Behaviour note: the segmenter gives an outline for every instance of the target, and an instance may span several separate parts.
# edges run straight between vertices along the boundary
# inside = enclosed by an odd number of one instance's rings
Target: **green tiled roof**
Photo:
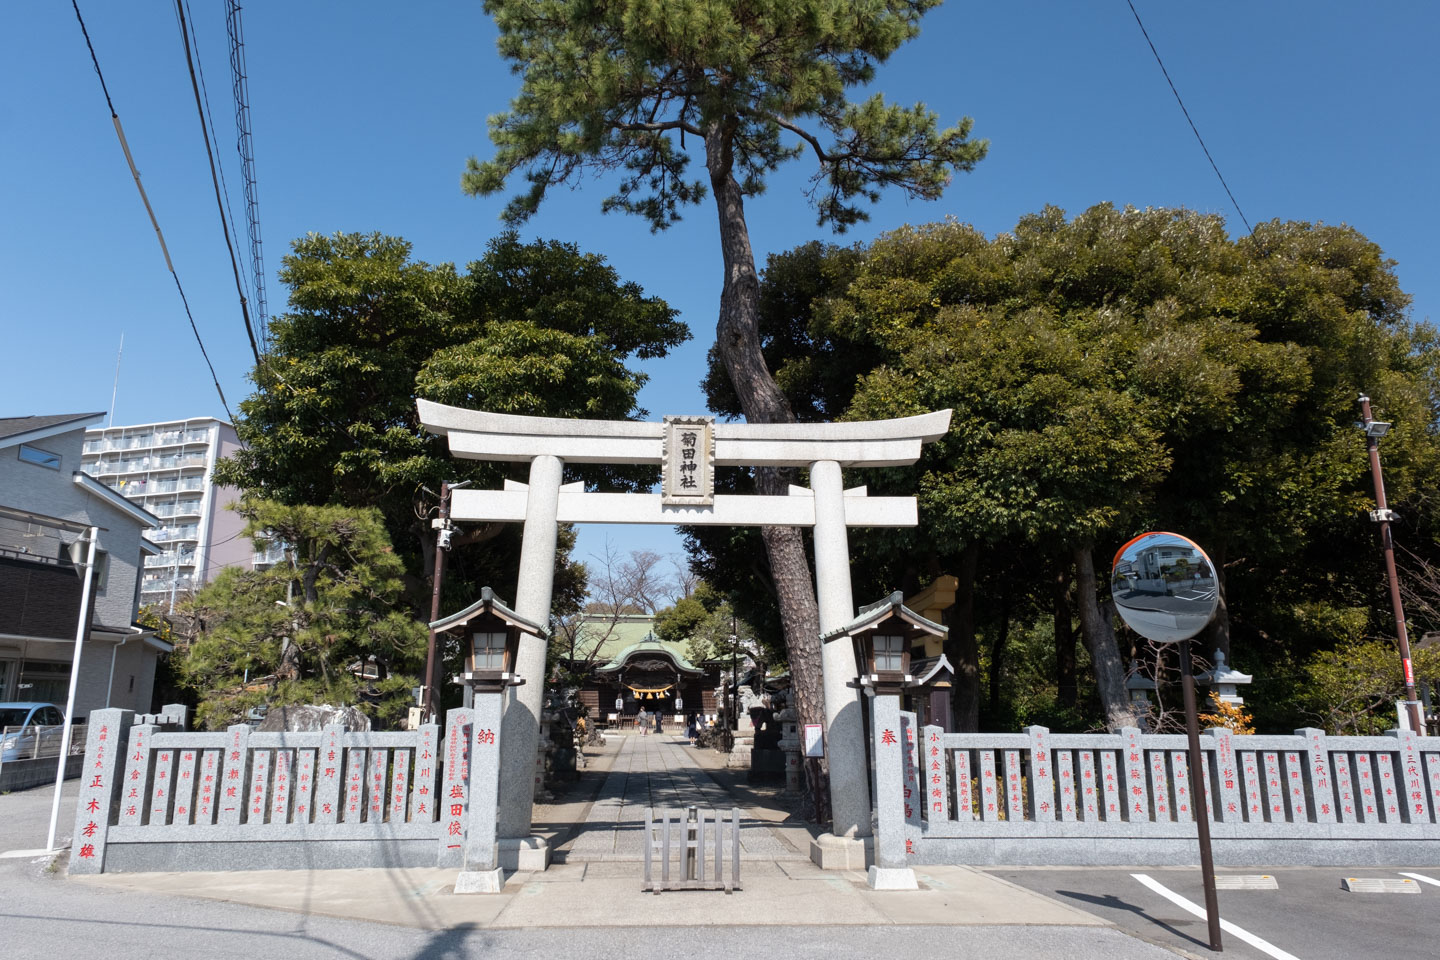
[[[588,656],[595,642],[599,640],[599,648],[592,660],[601,665],[618,665],[630,656],[648,650],[655,652],[662,650],[674,658],[681,669],[699,671],[687,660],[688,644],[683,641],[667,641],[658,639],[653,633],[653,618],[647,615],[622,615],[617,621],[605,616],[583,621],[576,643],[576,657]]]

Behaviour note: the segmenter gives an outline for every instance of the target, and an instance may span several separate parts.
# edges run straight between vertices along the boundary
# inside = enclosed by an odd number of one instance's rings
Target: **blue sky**
[[[0,329],[9,360],[0,390],[0,416],[108,409],[120,333],[126,340],[115,414],[117,424],[223,413],[122,156],[71,5],[29,0],[0,8],[0,13],[0,291]],[[1430,3],[1230,2],[1187,4],[1134,0],[1194,119],[1251,224],[1274,218],[1350,223],[1394,257],[1417,319],[1435,317],[1440,288],[1436,274],[1440,72],[1431,47],[1440,29],[1440,7]],[[290,240],[307,232],[378,230],[406,237],[424,261],[468,263],[497,231],[502,198],[463,197],[458,180],[468,155],[488,156],[485,117],[504,109],[517,84],[494,50],[494,29],[478,2],[293,2],[248,5],[243,16],[270,311],[284,311],[285,291],[273,277]],[[883,66],[876,86],[903,103],[923,100],[947,122],[968,114],[991,145],[989,157],[933,204],[888,197],[845,240],[863,241],[894,227],[954,216],[994,235],[1047,203],[1075,213],[1095,203],[1186,207],[1225,215],[1233,233],[1245,229],[1192,135],[1124,0],[951,3],[926,16],[922,35]],[[231,407],[248,392],[248,353],[172,5],[165,0],[80,3],[128,140]],[[651,363],[642,402],[654,417],[703,411],[699,382],[714,326],[721,276],[713,210],[703,205],[667,234],[655,236],[637,219],[599,213],[607,184],[593,181],[553,196],[523,235],[573,241],[679,308],[695,337],[672,357]],[[191,8],[234,210],[242,214],[222,1],[202,0]],[[758,257],[823,236],[801,193],[811,168],[804,159],[791,165],[747,212]],[[614,547],[679,552],[679,540],[666,528],[582,528],[581,558]]]

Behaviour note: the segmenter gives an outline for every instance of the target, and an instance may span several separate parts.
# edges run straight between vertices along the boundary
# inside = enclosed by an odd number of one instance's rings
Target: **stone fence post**
[[[109,831],[112,819],[117,815],[121,797],[120,761],[134,717],[133,711],[117,709],[91,711],[88,722],[91,732],[88,736],[71,846],[69,869],[72,874],[97,874],[103,872]]]

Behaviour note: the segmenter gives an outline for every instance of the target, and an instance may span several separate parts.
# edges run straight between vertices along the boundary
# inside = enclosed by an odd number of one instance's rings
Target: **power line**
[[[205,122],[204,109],[191,48],[191,43],[182,0],[176,0],[175,6],[186,55],[187,65],[200,122],[222,226],[222,230],[232,266],[237,292],[239,296],[244,324],[258,373],[261,366],[261,358],[249,313],[248,304],[242,282],[238,263],[226,218],[212,145]]]
[[[78,0],[72,0],[72,6],[84,36],[112,118],[112,122],[134,181],[160,244],[167,268],[171,273],[181,298],[188,321],[210,373],[219,398],[231,423],[235,420],[226,400],[198,329],[179,278],[169,254],[162,232],[141,181],[139,172],[136,167],[118,115],[114,108],[96,55],[78,6]]]
[[[198,43],[194,45],[195,61],[204,103],[204,116],[209,128],[211,140],[219,141],[214,125],[212,109],[208,97],[208,88],[203,68],[203,62]],[[217,165],[224,198],[224,213],[232,233],[236,233],[232,202],[228,192],[228,181],[225,174],[224,163]],[[185,4],[193,23],[193,12],[190,8],[189,0]],[[248,297],[251,292],[247,282],[243,293]]]
[[[236,147],[240,157],[247,213],[247,228],[254,281],[255,300],[262,343],[269,349],[268,313],[254,161],[253,139],[250,124],[250,110],[248,100],[248,85],[239,2],[228,0],[227,21],[227,32],[230,42],[230,60],[237,135]]]
[[[1253,228],[1244,214],[1208,149],[1199,131],[1189,113],[1139,15],[1132,0],[1126,1],[1164,76],[1205,155],[1231,202],[1247,228],[1247,232],[1253,233]]]

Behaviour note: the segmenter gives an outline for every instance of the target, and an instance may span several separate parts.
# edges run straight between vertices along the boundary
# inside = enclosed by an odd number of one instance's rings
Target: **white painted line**
[[[1298,960],[1300,959],[1263,939],[1222,918],[1220,922],[1221,929],[1278,960]],[[1153,891],[1195,916],[1204,919],[1206,915],[1205,910],[1191,901],[1170,890],[1146,874],[1131,874],[1135,879]]]
[[[1420,874],[1416,873],[1401,872],[1400,875],[1408,878],[1436,886],[1440,886],[1440,880]]]

